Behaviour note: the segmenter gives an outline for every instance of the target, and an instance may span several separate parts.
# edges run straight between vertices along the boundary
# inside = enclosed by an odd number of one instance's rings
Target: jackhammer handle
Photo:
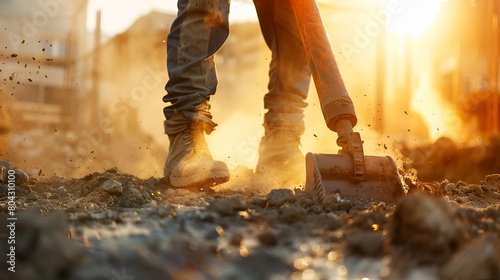
[[[334,56],[332,47],[317,4],[316,0],[289,0],[295,15],[314,81],[318,94],[323,114],[328,127],[333,131],[337,132],[340,136],[347,129],[345,123],[341,125],[337,125],[338,121],[348,119],[351,125],[350,131],[356,125],[357,121],[353,103],[347,91]],[[341,131],[338,130],[342,127]]]

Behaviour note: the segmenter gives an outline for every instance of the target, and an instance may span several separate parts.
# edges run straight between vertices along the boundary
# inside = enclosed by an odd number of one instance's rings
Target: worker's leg
[[[207,123],[209,133],[215,124],[211,120],[211,116],[208,111],[209,107],[208,103],[210,96],[214,94],[217,86],[217,80],[213,56],[216,51],[222,46],[229,33],[228,15],[229,11],[229,0],[178,0],[178,16],[173,23],[167,41],[167,63],[169,80],[165,88],[168,93],[164,96],[163,101],[171,104],[163,109],[167,120],[176,114],[181,113],[189,119],[199,119]]]
[[[261,29],[267,44],[272,51],[272,60],[270,66],[269,76],[270,80],[268,85],[269,93],[265,96],[264,105],[266,109],[282,111],[287,111],[291,107],[293,111],[300,111],[308,105],[303,101],[307,98],[307,94],[310,82],[310,72],[297,24],[292,9],[288,0],[254,0],[259,18]]]
[[[298,28],[289,1],[254,0],[259,18],[261,29],[267,44],[272,51],[272,59],[269,74],[270,81],[268,86],[269,92],[264,99],[264,107],[268,110],[264,118],[265,135],[262,139],[259,148],[259,160],[257,171],[263,171],[278,162],[281,169],[289,166],[292,170],[303,166],[303,156],[299,149],[300,137],[304,131],[303,110],[307,105],[305,101],[310,83],[310,72],[305,52],[303,48]]]
[[[169,135],[170,143],[169,153],[165,166],[165,175],[169,177],[173,185],[182,187],[201,183],[205,184],[218,183],[229,180],[229,174],[226,165],[222,162],[213,161],[204,139],[204,132],[209,133],[214,129],[215,125],[209,112],[209,99],[215,92],[217,84],[213,55],[222,45],[228,36],[229,30],[228,24],[229,0],[178,0],[178,16],[173,23],[167,41],[167,64],[169,80],[166,86],[167,94],[162,100],[171,104],[164,108],[165,118],[165,132]]]

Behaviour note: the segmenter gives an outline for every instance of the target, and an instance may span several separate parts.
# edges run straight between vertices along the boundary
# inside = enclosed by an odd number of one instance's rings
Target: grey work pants
[[[167,64],[169,79],[165,88],[168,94],[163,97],[163,101],[171,104],[164,108],[164,113],[167,120],[165,129],[168,135],[169,121],[175,114],[181,113],[188,119],[198,119],[207,123],[206,130],[209,134],[215,125],[212,121],[208,103],[210,96],[216,92],[217,80],[213,56],[226,40],[229,33],[229,25],[228,18],[230,5],[228,0],[178,0],[178,15],[172,25],[167,41]],[[310,72],[297,25],[290,4],[288,0],[254,0],[262,31],[265,40],[272,53],[272,59],[270,65],[268,91],[264,99],[264,107],[270,111],[266,114],[265,125],[269,126],[278,125],[298,125],[303,131],[302,114],[303,108],[307,105],[305,101],[310,81]],[[284,114],[296,117],[287,120],[280,120],[279,116]],[[178,121],[171,124],[178,127]]]

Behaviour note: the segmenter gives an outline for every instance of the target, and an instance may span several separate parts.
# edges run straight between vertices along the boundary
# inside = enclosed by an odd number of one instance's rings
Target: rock
[[[268,205],[274,207],[279,207],[285,203],[288,202],[292,203],[295,202],[295,197],[293,191],[290,189],[275,189],[277,190],[272,190],[266,197]]]
[[[466,280],[481,279],[499,279],[500,275],[500,242],[495,242],[495,237],[490,235],[474,242],[456,254],[441,270],[441,275],[443,279],[462,279]]]
[[[59,193],[56,192],[52,193],[48,193],[47,191],[46,196],[49,199],[54,199],[56,200],[61,199],[61,195],[60,197]]]
[[[239,247],[243,238],[243,234],[240,232],[235,232],[233,233],[232,233],[229,239],[229,243],[234,246]]]
[[[158,205],[156,201],[154,200],[149,200],[145,206],[146,207],[154,207]]]
[[[114,174],[117,174],[119,171],[117,167],[116,167],[106,170],[106,172]]]
[[[102,189],[106,192],[112,195],[122,195],[123,191],[123,187],[121,183],[115,180],[108,180],[102,185]]]
[[[6,197],[8,192],[8,185],[4,184],[0,184],[0,197]]]
[[[347,246],[347,250],[352,254],[356,254],[365,257],[379,257],[382,255],[384,247],[384,237],[381,231],[359,231],[352,234],[346,235]]]
[[[69,195],[65,187],[66,186],[61,186],[59,187],[54,191],[62,198],[68,197]]]
[[[462,232],[454,212],[445,200],[428,196],[420,193],[415,195],[403,198],[398,204],[394,213],[391,231],[393,245],[400,246],[402,250],[406,251],[406,255],[419,264],[442,264],[457,250],[460,244]]]
[[[34,278],[24,278],[20,277],[16,279],[59,279],[60,276],[83,264],[86,256],[85,250],[74,240],[68,239],[68,229],[67,218],[65,214],[61,212],[53,212],[49,215],[42,215],[36,211],[20,211],[18,215],[18,222],[16,225],[16,255],[22,256],[16,266],[33,269],[36,273]],[[20,272],[25,269],[19,269]]]
[[[5,197],[8,195],[9,189],[8,185],[6,184],[1,184],[0,187],[0,197]],[[28,194],[28,191],[24,189],[20,188],[16,186],[13,190],[14,190],[15,194],[15,196],[22,196]]]
[[[289,224],[304,220],[307,215],[306,211],[304,208],[295,206],[289,206],[285,208],[284,208],[281,215],[282,220]]]
[[[144,190],[141,192],[141,194],[146,201],[151,201],[151,194],[148,192]]]
[[[489,218],[491,219],[499,225],[499,230],[500,228],[500,205],[496,205],[498,206],[491,206],[487,208],[484,212],[484,218]]]
[[[236,197],[231,197],[229,198],[221,199],[211,202],[209,206],[208,205],[208,210],[217,213],[222,216],[227,216],[234,215],[236,212],[245,210],[248,208],[246,204]]]
[[[250,199],[246,202],[251,206],[257,206],[263,208],[265,208],[266,204],[266,199],[259,197],[254,197]]]
[[[259,233],[257,236],[258,241],[263,245],[265,246],[272,247],[277,245],[278,243],[278,239],[275,233],[274,233],[270,231],[264,231],[266,232]]]
[[[492,187],[496,188],[500,190],[500,174],[493,174],[485,177],[485,182]]]
[[[194,217],[195,219],[206,222],[211,223],[215,222],[216,220],[220,218],[220,216],[216,213],[207,211],[203,211],[203,212],[196,213]]]
[[[52,180],[56,180],[61,181],[59,180],[64,180],[64,177],[63,177],[59,175],[55,174],[50,177]]]
[[[38,196],[34,193],[29,193],[26,197],[27,200],[30,201],[34,201],[38,200]]]
[[[118,200],[117,204],[122,207],[135,208],[139,207],[145,204],[146,202],[139,190],[131,186],[124,188],[122,195],[118,198]]]
[[[300,276],[296,278],[290,276],[291,271],[296,271],[292,264],[289,264],[283,257],[279,256],[274,252],[270,252],[267,248],[258,248],[247,257],[235,258],[234,262],[235,266],[231,275],[224,279],[343,279],[343,278],[330,277],[332,278],[322,277],[309,278]]]
[[[9,162],[5,161],[0,161],[0,166],[2,166],[6,168],[8,170],[12,169],[12,166]]]
[[[85,209],[88,210],[92,211],[96,211],[100,209],[98,205],[94,203],[88,203],[85,205]]]
[[[17,196],[26,195],[32,191],[30,189],[29,191],[23,188],[17,187],[16,185],[15,189],[16,193]]]
[[[14,170],[16,179],[15,180],[16,186],[23,188],[26,184],[29,178],[27,174],[20,170],[16,169]]]
[[[105,178],[107,180],[112,180],[116,178],[117,176],[115,174],[107,172],[103,172],[100,176],[101,178]]]

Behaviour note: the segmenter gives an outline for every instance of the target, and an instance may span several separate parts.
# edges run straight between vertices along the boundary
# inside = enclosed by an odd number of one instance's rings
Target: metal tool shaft
[[[333,50],[317,4],[316,0],[290,0],[298,25],[314,81],[319,97],[323,114],[328,127],[333,131],[338,132],[337,121],[344,119],[349,119],[352,128],[356,125],[357,119],[352,101],[347,91],[334,56]]]

